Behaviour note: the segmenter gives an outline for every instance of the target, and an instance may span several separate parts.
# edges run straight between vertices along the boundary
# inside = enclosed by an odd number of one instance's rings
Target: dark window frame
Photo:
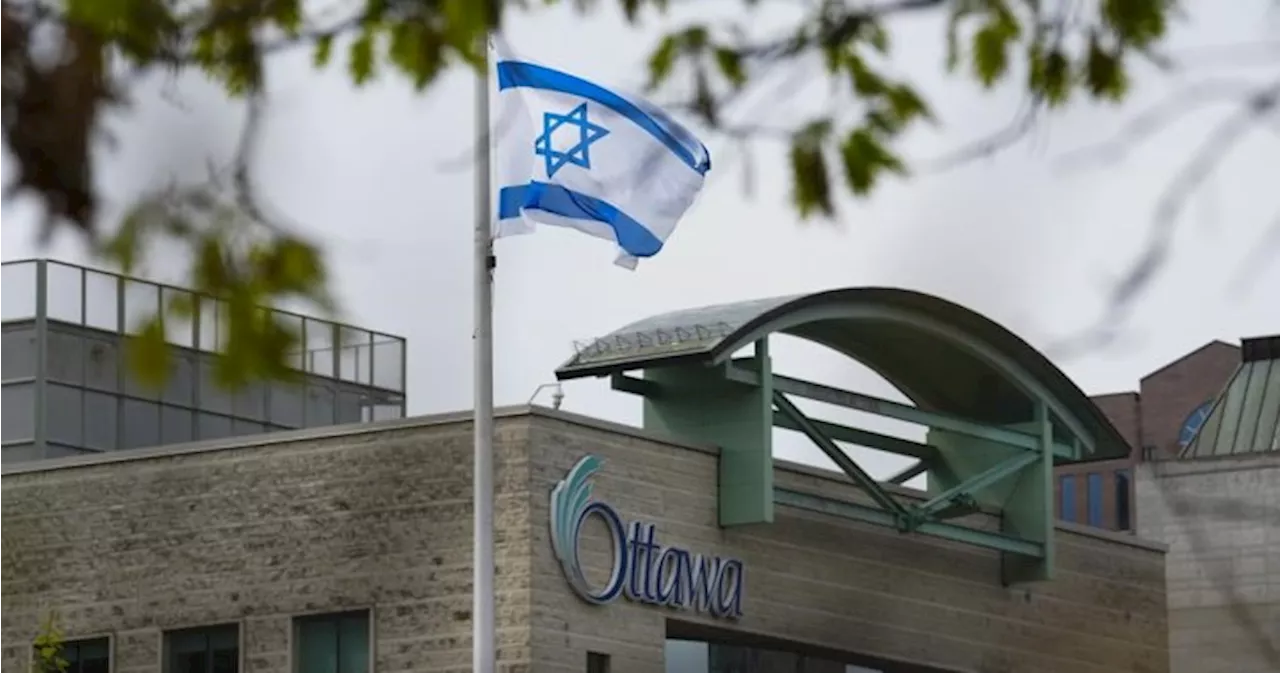
[[[1133,516],[1132,479],[1130,470],[1126,468],[1116,471],[1114,478],[1116,529],[1120,531],[1129,531],[1133,529]]]
[[[1102,472],[1091,472],[1086,475],[1086,520],[1088,525],[1092,527],[1101,528],[1105,526],[1105,513],[1104,500],[1106,491]]]
[[[336,661],[341,662],[342,645],[340,623],[345,619],[356,617],[363,618],[364,626],[366,656],[363,673],[372,673],[374,666],[374,647],[375,643],[374,626],[374,614],[372,608],[358,608],[329,612],[323,612],[295,615],[291,621],[290,663],[289,668],[290,673],[302,673],[300,667],[302,663],[301,651],[303,646],[302,637],[302,626],[308,623],[333,623],[337,637],[334,644]],[[343,673],[340,669],[337,673]]]
[[[100,644],[105,645],[106,672],[110,673],[114,672],[114,638],[110,635],[97,635],[88,637],[63,638],[59,655],[64,659],[70,659],[66,655],[67,648],[73,646],[77,648],[77,655],[74,661],[70,661],[65,673],[83,673],[83,658],[79,656],[79,649],[87,644]],[[32,663],[31,670],[35,673],[40,673],[38,648],[32,644]]]
[[[214,650],[210,642],[214,635],[226,632],[234,634],[235,655],[233,673],[240,673],[243,669],[243,626],[241,622],[228,622],[190,627],[165,630],[162,635],[162,652],[161,673],[179,673],[173,669],[172,643],[173,637],[197,634],[204,635],[205,641],[206,673],[213,673],[213,662]]]
[[[1078,510],[1076,486],[1074,474],[1064,474],[1059,477],[1059,484],[1060,492],[1059,499],[1060,519],[1066,522],[1075,523],[1077,520]]]

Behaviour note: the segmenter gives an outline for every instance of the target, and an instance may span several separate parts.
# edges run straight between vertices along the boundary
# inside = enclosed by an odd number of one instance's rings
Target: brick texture
[[[1159,454],[1166,457],[1176,455],[1179,450],[1178,440],[1181,428],[1188,415],[1203,403],[1218,396],[1240,363],[1240,352],[1238,347],[1221,342],[1212,342],[1141,379],[1140,390],[1142,405],[1142,445],[1153,447]]]
[[[56,608],[68,638],[107,633],[114,635],[115,673],[159,673],[162,629],[235,622],[241,624],[244,673],[287,673],[293,615],[372,607],[377,672],[470,670],[471,550],[471,425],[456,424],[242,448],[3,477],[3,673],[26,673],[25,659],[41,615]],[[506,672],[529,670],[530,540],[526,420],[507,420],[499,426],[496,458],[499,657]]]
[[[1174,457],[1179,451],[1178,439],[1183,422],[1194,409],[1220,393],[1239,364],[1240,348],[1216,340],[1143,377],[1139,392],[1127,392],[1093,396],[1092,400],[1114,425],[1129,445],[1129,456],[1123,460],[1092,462],[1058,466],[1055,471],[1058,477],[1074,475],[1070,483],[1075,491],[1074,519],[1062,512],[1064,483],[1060,478],[1055,481],[1055,494],[1059,517],[1081,523],[1088,523],[1089,502],[1087,486],[1089,475],[1096,474],[1101,480],[1101,529],[1121,530],[1123,523],[1118,515],[1121,494],[1127,492],[1131,524],[1138,502],[1135,489],[1134,467],[1148,459],[1143,450],[1148,446],[1155,450],[1154,458]],[[1128,474],[1127,491],[1118,476],[1122,471]]]
[[[68,636],[113,635],[116,673],[160,673],[162,631],[176,627],[239,622],[245,673],[289,673],[292,616],[369,606],[375,618],[374,670],[379,673],[465,671],[470,668],[471,425],[422,421],[349,435],[150,457],[109,464],[10,474],[3,479],[3,673],[20,673],[41,613],[56,607]],[[572,595],[549,548],[548,495],[555,482],[586,452],[608,461],[596,478],[595,497],[607,500],[627,518],[654,521],[662,542],[708,553],[737,556],[746,562],[745,616],[735,629],[812,646],[959,671],[991,673],[1164,673],[1168,672],[1164,552],[1104,534],[1059,530],[1057,579],[1030,587],[1002,588],[997,555],[979,549],[781,508],[773,525],[723,531],[715,524],[716,455],[544,412],[500,419],[498,426],[497,592],[500,666],[504,672],[581,672],[588,650],[611,654],[614,673],[661,673],[669,617],[715,626],[710,618],[629,604],[589,606]],[[861,499],[848,481],[780,467],[778,485],[837,497]],[[589,527],[583,549],[589,577],[598,577],[610,561]],[[996,521],[984,515],[968,519],[974,525],[994,529]]]
[[[663,543],[743,559],[747,566],[745,616],[735,628],[764,636],[951,670],[993,672],[1156,672],[1168,670],[1162,552],[1079,532],[1058,531],[1058,577],[1050,583],[1018,588],[1002,588],[996,553],[780,507],[774,524],[735,530],[717,528],[714,492],[716,457],[651,441],[591,430],[558,421],[535,424],[532,459],[534,539],[533,659],[535,671],[580,672],[588,650],[611,653],[615,671],[661,673],[663,641],[669,616],[714,627],[717,620],[621,602],[602,608],[585,604],[571,595],[549,548],[547,494],[576,460],[590,452],[607,461],[596,479],[596,497],[609,501],[628,519],[656,522]],[[777,485],[861,501],[861,497],[847,481],[778,469]],[[608,557],[591,557],[589,572],[605,574]],[[997,524],[987,516],[969,522],[990,529]]]
[[[1195,461],[1151,463],[1142,467],[1139,482],[1139,535],[1168,542],[1167,575],[1171,656],[1173,673],[1274,673],[1280,660],[1280,515],[1280,454]]]

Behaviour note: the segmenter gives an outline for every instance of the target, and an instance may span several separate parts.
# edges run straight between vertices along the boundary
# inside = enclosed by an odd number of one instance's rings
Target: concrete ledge
[[[236,437],[173,444],[23,462],[0,469],[2,475],[14,475],[203,453],[370,434],[471,422],[473,414],[472,410],[465,410],[379,421],[300,429]],[[719,447],[690,443],[632,426],[569,412],[531,405],[515,405],[495,408],[495,419],[499,420],[523,417],[543,417],[585,427],[666,444],[680,448],[718,455]]]
[[[1155,461],[1143,464],[1143,468],[1150,471],[1154,476],[1161,478],[1173,478],[1222,472],[1233,472],[1249,468],[1280,469],[1280,450],[1254,453],[1199,457],[1192,459],[1179,459]]]
[[[183,443],[97,453],[24,462],[0,468],[0,473],[4,476],[177,456],[341,437],[364,435],[398,430],[420,428],[468,422],[472,419],[472,412],[469,410],[380,421],[320,427]],[[531,415],[532,408],[526,405],[495,408],[495,420]]]
[[[25,462],[3,467],[0,472],[4,476],[27,474],[230,450],[362,435],[471,422],[473,411],[466,410],[382,421],[285,431],[241,437],[202,441]],[[496,420],[538,417],[712,455],[719,455],[719,447],[687,442],[640,428],[571,412],[530,405],[498,407],[495,412]],[[1167,552],[1168,546],[1132,536],[1059,521],[1055,528],[1070,533],[1154,551]],[[774,469],[820,479],[855,490],[855,485],[842,473],[784,460],[774,459]],[[922,500],[927,496],[922,491],[889,484],[886,489],[904,498]],[[983,511],[993,517],[997,512]]]

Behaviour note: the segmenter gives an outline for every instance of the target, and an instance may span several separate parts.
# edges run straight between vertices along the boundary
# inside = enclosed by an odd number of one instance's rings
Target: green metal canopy
[[[719,446],[719,521],[725,527],[773,522],[775,505],[844,517],[868,524],[982,546],[1001,552],[1006,583],[1049,579],[1054,555],[1053,465],[1128,456],[1128,444],[1091,400],[1042,354],[995,322],[953,303],[918,292],[888,288],[859,288],[741,302],[672,312],[638,321],[580,347],[576,355],[556,371],[559,380],[609,375],[614,388],[643,396],[645,428]],[[769,349],[770,334],[787,334],[826,346],[873,369],[901,390],[915,406],[780,375],[773,370]],[[823,497],[773,484],[772,429],[796,430],[809,438],[867,496],[862,500]],[[811,399],[913,423],[928,429],[925,443],[808,417],[791,398]],[[913,459],[913,465],[886,480],[875,480],[840,444],[844,443],[888,451]],[[999,513],[999,531],[956,521],[980,510]],[[905,492],[899,487],[921,473],[927,475],[927,492]],[[643,369],[643,379],[625,375]]]
[[[1030,420],[1036,400],[1044,400],[1054,414],[1055,438],[1063,442],[1079,441],[1085,449],[1076,460],[1122,459],[1130,451],[1124,439],[1094,403],[1054,364],[1023,340],[990,319],[954,303],[919,292],[890,288],[854,288],[731,303],[669,312],[637,321],[580,347],[577,354],[555,372],[563,380],[673,364],[721,364],[748,345],[771,333],[786,334],[816,342],[861,362],[895,385],[920,409],[962,417],[980,423],[1000,425]]]

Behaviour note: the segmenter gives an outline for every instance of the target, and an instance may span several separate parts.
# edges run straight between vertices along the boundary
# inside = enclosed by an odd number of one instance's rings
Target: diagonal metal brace
[[[977,475],[939,494],[919,505],[911,508],[908,521],[911,530],[949,508],[977,509],[973,493],[1015,474],[1024,468],[1041,461],[1041,456],[1033,453],[1019,453],[1008,459],[997,464]]]
[[[782,392],[773,391],[773,401],[779,411],[794,421],[799,430],[813,442],[899,523],[899,527],[904,526],[908,516],[908,510],[899,503],[872,477],[863,470],[837,445],[817,428]]]

